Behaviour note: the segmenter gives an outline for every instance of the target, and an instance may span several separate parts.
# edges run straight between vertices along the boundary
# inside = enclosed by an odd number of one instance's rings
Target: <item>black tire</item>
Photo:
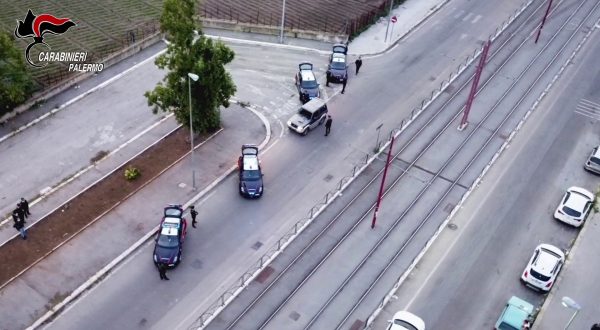
[[[302,134],[304,136],[305,136],[309,133],[310,129],[308,126],[306,129]]]

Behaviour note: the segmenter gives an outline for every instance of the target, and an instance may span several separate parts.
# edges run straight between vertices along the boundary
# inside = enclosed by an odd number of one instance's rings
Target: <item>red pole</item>
[[[535,44],[537,44],[537,43],[546,19],[549,13],[551,7],[552,1],[553,0],[549,0],[547,9],[543,18],[542,22],[540,26],[535,40]]]
[[[393,136],[392,136],[387,159],[385,167],[379,192],[375,209],[373,216],[371,227],[372,229],[375,227],[377,215],[380,205],[382,198],[387,171],[391,160],[392,150],[393,145],[395,137]]]
[[[489,39],[484,46],[477,69],[475,74],[470,92],[460,125],[458,129],[463,130],[466,126],[468,121],[468,117],[472,103],[476,94],[477,89],[480,78],[487,56],[491,42]]]

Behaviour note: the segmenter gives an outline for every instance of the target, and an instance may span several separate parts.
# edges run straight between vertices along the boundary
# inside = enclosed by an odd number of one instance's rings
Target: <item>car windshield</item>
[[[403,328],[404,328],[408,330],[418,330],[415,326],[409,323],[402,320],[396,319],[394,321],[394,325],[399,325]]]
[[[543,282],[546,282],[550,280],[551,278],[550,276],[546,276],[540,273],[539,273],[533,269],[532,268],[530,272],[533,277]]]
[[[345,62],[332,61],[331,66],[332,69],[343,70],[346,68]]]
[[[563,212],[564,212],[568,215],[574,217],[579,217],[581,216],[581,212],[578,211],[573,209],[566,206],[563,207]]]
[[[247,181],[256,181],[260,179],[261,175],[260,171],[256,170],[244,170],[246,171],[242,171],[242,180]]]
[[[310,120],[312,117],[312,113],[304,109],[301,109],[299,112],[299,114],[300,116]]]
[[[317,83],[316,80],[303,80],[301,84],[301,87],[307,89],[313,89],[317,87]]]
[[[600,158],[592,157],[591,156],[590,161],[593,163],[597,165],[600,165]]]
[[[160,247],[167,248],[174,248],[178,247],[179,244],[178,237],[173,235],[160,235],[158,239],[157,243]]]
[[[498,326],[498,330],[520,330],[516,328],[504,322],[503,322]]]

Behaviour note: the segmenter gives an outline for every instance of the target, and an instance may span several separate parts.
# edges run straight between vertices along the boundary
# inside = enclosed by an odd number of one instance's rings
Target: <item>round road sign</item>
[[[392,16],[391,21],[392,23],[396,23],[397,21],[397,17],[396,16]]]

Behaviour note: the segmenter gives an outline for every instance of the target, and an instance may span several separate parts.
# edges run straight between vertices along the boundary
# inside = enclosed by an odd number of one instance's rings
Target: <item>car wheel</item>
[[[311,128],[306,128],[306,130],[301,134],[304,136],[305,136],[309,133],[310,129]]]

